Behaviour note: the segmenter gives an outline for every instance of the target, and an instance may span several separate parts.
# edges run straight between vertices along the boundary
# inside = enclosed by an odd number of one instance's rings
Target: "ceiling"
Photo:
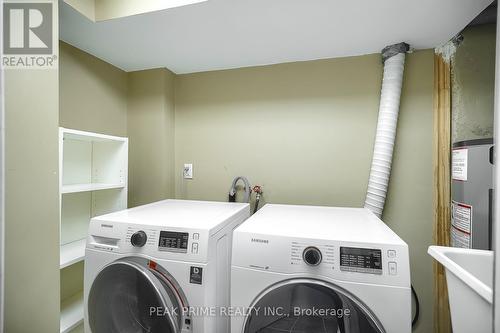
[[[359,0],[355,1],[343,0],[210,0],[198,4],[98,22],[92,22],[64,2],[60,0],[60,39],[126,71],[165,67],[178,74],[223,69],[367,54],[379,52],[384,46],[404,41],[416,49],[433,48],[446,42],[467,25],[470,21],[490,4],[492,0]]]
[[[497,0],[494,0],[492,3],[469,23],[469,26],[473,26],[478,25],[496,23],[497,21],[497,12],[498,10],[497,5]]]

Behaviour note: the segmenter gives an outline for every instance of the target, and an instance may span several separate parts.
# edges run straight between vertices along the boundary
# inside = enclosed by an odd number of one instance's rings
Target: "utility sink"
[[[493,293],[492,289],[493,281],[493,267],[494,260],[492,251],[478,250],[436,246],[429,246],[428,253],[445,267],[453,332],[456,333],[483,332],[487,333],[492,332],[492,305]]]

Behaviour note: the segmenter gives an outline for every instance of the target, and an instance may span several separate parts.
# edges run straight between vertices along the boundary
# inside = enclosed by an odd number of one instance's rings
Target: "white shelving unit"
[[[68,333],[82,323],[83,319],[83,292],[76,294],[69,298],[65,300],[61,303],[61,307],[60,332],[63,333]]]
[[[127,208],[128,138],[120,137],[63,128],[59,128],[60,184],[60,270],[82,261],[85,255],[85,246],[89,222],[92,217]],[[61,298],[61,309],[60,332],[69,332],[82,323],[83,317],[83,292],[79,290],[72,295]]]
[[[73,193],[93,191],[109,189],[116,189],[123,188],[125,184],[115,183],[117,184],[97,183],[91,183],[89,184],[76,184],[66,185],[62,186],[61,192],[62,194]]]
[[[62,269],[80,261],[84,259],[85,251],[86,239],[81,239],[61,246],[60,257],[60,269]]]

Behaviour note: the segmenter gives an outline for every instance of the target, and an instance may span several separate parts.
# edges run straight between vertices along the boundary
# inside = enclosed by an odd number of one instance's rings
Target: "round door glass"
[[[177,333],[172,323],[173,303],[171,299],[166,300],[164,290],[165,286],[144,268],[124,262],[111,264],[102,270],[95,279],[89,294],[88,304],[89,322],[92,333]]]
[[[268,292],[255,303],[245,325],[245,333],[278,333],[282,332],[299,333],[382,333],[385,332],[378,323],[374,316],[369,313],[360,302],[341,290],[325,284],[313,282],[294,282],[290,281]]]

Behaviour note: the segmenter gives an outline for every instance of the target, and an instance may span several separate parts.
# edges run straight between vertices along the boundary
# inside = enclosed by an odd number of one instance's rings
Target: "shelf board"
[[[84,131],[69,129],[64,128],[60,127],[60,131],[63,135],[63,139],[68,139],[81,141],[100,142],[104,141],[115,142],[127,142],[129,138],[102,134]]]
[[[60,269],[67,267],[84,259],[85,253],[86,239],[82,239],[63,245],[61,245],[60,250]]]
[[[83,315],[84,311],[83,306],[83,292],[74,295],[65,300],[61,304],[60,330],[60,333],[65,333],[69,332],[80,324],[83,320]]]
[[[79,184],[63,185],[61,191],[62,194],[71,193],[86,192],[110,189],[114,189],[125,188],[124,184],[120,183],[86,183],[82,184]]]

